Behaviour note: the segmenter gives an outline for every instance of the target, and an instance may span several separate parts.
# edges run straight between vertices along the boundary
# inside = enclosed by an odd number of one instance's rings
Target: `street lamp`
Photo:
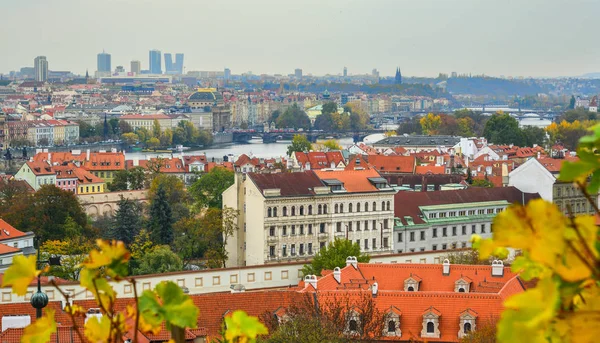
[[[30,302],[32,306],[36,309],[36,318],[38,319],[42,317],[42,309],[47,306],[49,300],[47,295],[41,291],[41,272],[38,276],[37,285],[37,292],[32,295]],[[40,251],[39,237],[35,237],[35,241],[37,245],[37,263],[36,267],[39,271],[41,269],[41,265],[47,263],[54,266],[60,266],[60,257],[50,257],[48,261],[41,261],[40,256],[41,249]]]

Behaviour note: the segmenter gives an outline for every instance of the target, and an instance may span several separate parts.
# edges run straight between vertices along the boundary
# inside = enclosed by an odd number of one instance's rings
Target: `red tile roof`
[[[17,237],[21,237],[27,235],[23,232],[18,230],[8,223],[7,222],[0,218],[0,241],[4,240],[5,239],[11,239]]]
[[[290,196],[313,195],[315,187],[322,187],[323,185],[321,181],[314,171],[303,171],[305,172],[285,173],[267,173],[263,174],[257,173],[248,173],[246,176],[252,180],[259,190],[263,191],[267,189],[280,189],[281,196]]]
[[[375,169],[366,169],[364,170],[345,170],[341,171],[323,170],[318,170],[314,172],[321,180],[334,179],[341,181],[345,190],[348,192],[364,192],[379,191],[368,178],[381,178],[380,174]]]
[[[415,170],[415,174],[445,174],[445,167],[443,166],[416,166]]]
[[[539,158],[538,161],[541,164],[550,172],[554,174],[559,173],[561,168],[564,161],[568,161],[573,162],[578,160],[578,158],[574,157],[566,157],[563,159],[556,159],[545,157],[543,158]]]
[[[337,167],[340,163],[344,164],[344,158],[340,151],[331,151],[327,152],[295,152],[295,158],[302,168],[306,168],[307,162],[310,166],[310,169],[317,170],[327,168],[333,168]]]
[[[118,117],[121,119],[135,119],[142,120],[167,119],[171,119],[168,115],[162,114],[128,114]]]
[[[413,156],[403,156],[391,155],[387,156],[383,155],[368,155],[367,157],[368,163],[374,167],[378,171],[382,173],[414,173],[416,164],[416,158]]]

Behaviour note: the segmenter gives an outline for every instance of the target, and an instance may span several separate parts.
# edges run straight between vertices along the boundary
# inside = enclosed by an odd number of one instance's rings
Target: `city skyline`
[[[406,76],[435,76],[440,72],[449,72],[514,76],[575,76],[600,71],[600,46],[594,44],[593,15],[600,10],[600,3],[583,0],[567,3],[557,0],[520,3],[488,3],[472,0],[441,2],[433,0],[421,1],[331,1],[324,3],[312,0],[302,4],[285,1],[260,0],[251,3],[239,2],[233,4],[209,3],[181,0],[174,4],[151,0],[143,7],[133,0],[110,0],[98,3],[69,0],[50,4],[37,0],[3,3],[0,9],[11,14],[7,19],[7,26],[18,25],[19,18],[29,18],[30,24],[17,34],[0,37],[0,44],[5,47],[18,46],[16,50],[0,56],[0,72],[4,73],[31,65],[32,59],[40,55],[47,56],[51,70],[69,70],[79,74],[95,69],[97,53],[103,49],[110,53],[114,65],[128,65],[131,60],[142,60],[142,69],[148,69],[146,57],[150,48],[165,51],[180,51],[186,55],[185,70],[222,70],[227,66],[235,75],[250,71],[256,74],[293,74],[295,68],[302,68],[305,75],[341,74],[345,65],[349,75],[368,74],[374,67],[384,76],[392,76],[398,65]],[[206,14],[202,27],[161,25],[160,21],[139,31],[137,23],[146,23],[146,18],[176,16],[181,23],[193,23],[193,15],[199,11]],[[49,26],[42,26],[47,16],[59,16],[61,13],[78,13],[69,20],[56,22]],[[195,44],[199,30],[204,31],[203,44]],[[65,48],[66,42],[77,41],[76,51]],[[110,16],[112,25],[96,30]],[[268,45],[255,37],[259,34],[270,39]],[[125,34],[136,39],[118,39]],[[107,12],[106,8],[116,7],[120,10]],[[65,41],[65,32],[73,37]]]

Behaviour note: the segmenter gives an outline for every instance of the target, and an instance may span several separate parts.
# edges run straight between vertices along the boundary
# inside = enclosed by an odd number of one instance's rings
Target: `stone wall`
[[[147,202],[147,190],[137,190],[133,191],[126,191],[103,193],[93,194],[77,195],[77,197],[84,208],[85,212],[90,216],[96,216],[105,214],[105,213],[113,215],[118,208],[118,202],[122,196],[127,199],[136,200]]]

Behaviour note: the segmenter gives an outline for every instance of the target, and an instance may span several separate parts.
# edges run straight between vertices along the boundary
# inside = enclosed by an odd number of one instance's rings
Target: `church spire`
[[[395,84],[400,84],[402,83],[402,79],[401,72],[399,67],[397,67],[397,68],[394,81]]]

